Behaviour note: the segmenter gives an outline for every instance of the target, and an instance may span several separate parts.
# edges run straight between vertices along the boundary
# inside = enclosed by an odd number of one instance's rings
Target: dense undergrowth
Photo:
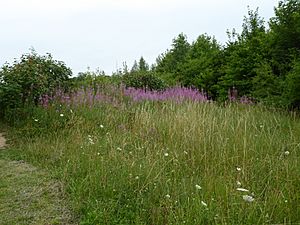
[[[81,224],[288,224],[300,222],[299,212],[300,188],[299,178],[300,120],[286,113],[272,112],[262,107],[232,103],[222,107],[215,103],[186,101],[181,102],[167,101],[150,101],[136,102],[124,101],[116,105],[98,102],[92,106],[84,105],[76,107],[56,104],[45,108],[41,107],[33,109],[33,117],[28,119],[21,128],[13,130],[15,152],[17,156],[37,166],[48,169],[56,177],[64,182],[75,212],[81,219]]]

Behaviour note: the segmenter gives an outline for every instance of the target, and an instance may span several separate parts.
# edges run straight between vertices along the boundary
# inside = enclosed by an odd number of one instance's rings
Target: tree
[[[127,74],[122,77],[122,80],[126,87],[139,88],[141,88],[147,90],[161,90],[166,88],[166,85],[164,81],[158,76],[153,72],[149,71],[139,71],[141,72],[131,73]]]
[[[122,79],[123,84],[127,87],[140,88],[154,90],[160,90],[165,88],[166,87],[165,83],[155,72],[151,70],[150,72],[149,67],[149,66],[143,57],[141,57],[138,63],[135,59],[134,64],[130,72],[128,73],[123,74]]]
[[[271,18],[269,23],[272,37],[272,44],[271,48],[273,57],[274,72],[279,76],[283,76],[291,70],[293,58],[300,55],[300,0],[283,0],[285,1],[280,1],[278,6],[275,10],[275,17]]]
[[[137,61],[135,60],[130,72],[133,73],[131,72],[136,72],[140,69],[139,68]]]
[[[126,74],[130,71],[128,71],[128,67],[126,62],[123,62],[123,65],[122,74]]]
[[[245,41],[249,40],[254,39],[262,33],[266,32],[265,31],[264,20],[259,16],[257,7],[255,11],[253,10],[251,10],[248,6],[248,17],[244,16],[244,21],[242,27],[243,28],[242,31],[240,38],[240,39]]]
[[[216,90],[214,90],[214,85],[217,83],[219,75],[218,71],[220,60],[219,62],[219,57],[221,54],[221,48],[214,37],[211,37],[206,34],[203,34],[198,37],[196,41],[192,43],[187,57],[185,62],[179,66],[179,80],[186,86],[194,86],[200,89],[204,89],[213,98],[216,94]]]
[[[141,57],[139,61],[139,64],[138,65],[139,71],[148,71],[149,69],[149,65],[148,65],[143,57]]]
[[[254,10],[248,10],[248,17],[244,17],[243,29],[241,35],[233,34],[238,38],[233,42],[229,42],[224,50],[224,63],[222,69],[224,71],[224,75],[220,79],[218,83],[220,96],[223,100],[227,98],[227,93],[228,89],[234,86],[236,87],[240,96],[245,95],[251,95],[253,88],[253,84],[252,79],[257,75],[256,70],[261,64],[261,63],[270,58],[268,50],[268,46],[266,45],[268,36],[265,30],[264,21],[258,14],[258,9]]]
[[[156,61],[157,61],[156,71],[162,73],[174,73],[178,72],[178,68],[180,64],[184,63],[188,53],[190,49],[190,45],[187,40],[187,38],[183,33],[179,34],[177,38],[173,39],[172,47],[171,49],[166,51],[166,53],[162,54],[158,57]]]
[[[300,58],[297,59],[292,62],[292,68],[290,72],[287,74],[286,79],[285,86],[287,87],[285,88],[286,94],[285,92],[286,100],[287,104],[289,108],[295,108],[300,109]]]
[[[285,104],[282,97],[283,89],[284,91],[283,80],[279,77],[274,75],[273,72],[271,65],[269,62],[265,61],[266,62],[261,62],[261,64],[257,66],[256,70],[255,68],[256,75],[252,80],[252,86],[253,86],[251,94],[255,99],[258,99],[265,104],[275,106],[284,106]]]
[[[3,65],[0,71],[0,110],[2,115],[12,109],[21,109],[29,105],[37,105],[40,97],[45,94],[49,94],[58,88],[65,89],[68,87],[68,82],[72,72],[63,62],[54,60],[50,54],[43,56],[39,56],[33,49],[31,53],[22,55],[20,61],[15,60],[12,65],[8,64]]]

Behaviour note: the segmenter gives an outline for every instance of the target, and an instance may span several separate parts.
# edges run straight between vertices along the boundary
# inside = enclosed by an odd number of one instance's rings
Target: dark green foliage
[[[287,102],[289,107],[300,109],[300,59],[299,59],[295,61],[292,66],[292,69],[288,74],[286,78],[286,96]]]
[[[166,88],[166,84],[162,78],[158,76],[155,72],[149,70],[149,66],[143,57],[141,57],[138,63],[135,60],[130,72],[124,72],[121,77],[122,81],[122,82],[126,87],[141,88],[151,90],[161,90],[165,88]],[[123,69],[123,71],[128,71],[124,69]]]
[[[224,99],[228,89],[234,86],[236,87],[240,96],[246,95],[250,96],[253,90],[253,86],[252,79],[257,75],[256,70],[267,56],[267,51],[265,51],[265,44],[266,34],[264,26],[264,22],[259,16],[257,10],[253,11],[249,10],[248,17],[244,18],[243,30],[241,35],[236,35],[236,40],[227,44],[227,46],[224,50],[224,60],[223,69],[224,75],[220,78],[219,87],[220,97]]]
[[[270,31],[269,36],[270,44],[269,48],[271,53],[271,63],[274,75],[280,78],[281,82],[281,87],[283,87],[282,95],[279,102],[289,108],[299,108],[300,93],[299,76],[300,71],[299,67],[300,49],[300,0],[283,0],[285,1],[280,1],[278,6],[275,10],[275,17],[270,19]]]
[[[255,70],[256,75],[252,80],[252,90],[251,95],[256,99],[258,99],[265,104],[273,106],[280,106],[285,107],[286,103],[282,97],[282,93],[284,92],[284,82],[281,77],[275,76],[269,63],[265,62],[262,62]]]
[[[171,87],[172,86],[178,86],[180,84],[179,79],[180,78],[176,78],[173,73],[169,72],[160,73],[156,72],[156,75],[164,81],[166,85]],[[155,69],[154,70],[155,72]]]
[[[274,62],[274,66],[276,67],[276,73],[279,75],[286,73],[291,69],[291,63],[293,59],[292,55],[299,55],[300,47],[300,0],[285,0],[279,2],[279,6],[275,10],[275,17],[270,20],[270,25],[271,31],[270,35],[272,38],[272,44],[271,49]]]
[[[148,65],[143,57],[141,57],[139,61],[139,69],[138,67],[139,71],[148,71],[149,69],[149,65]]]
[[[134,61],[134,63],[130,72],[136,72],[140,69],[139,68],[137,61]]]
[[[153,72],[147,71],[139,71],[141,72],[137,72],[126,74],[123,77],[123,83],[124,83],[126,87],[141,88],[149,90],[162,90],[166,88],[166,85],[164,81]]]
[[[98,69],[95,71],[91,71],[89,70],[85,72],[80,72],[77,77],[74,77],[70,79],[70,86],[73,88],[79,88],[83,86],[86,87],[97,86],[101,88],[101,87],[105,87],[107,85],[120,85],[122,81],[122,79],[121,75],[117,74],[112,74],[114,75],[109,76],[104,73],[105,72]]]
[[[185,62],[179,66],[179,70],[180,72],[178,76],[180,80],[184,86],[193,86],[206,91],[213,98],[216,94],[215,84],[216,84],[220,75],[219,71],[221,51],[221,47],[220,46],[215,39],[205,34],[206,35],[200,35],[197,39],[191,46],[187,57]]]
[[[45,94],[49,94],[59,88],[66,89],[68,85],[67,83],[72,72],[63,62],[54,60],[50,54],[44,56],[40,56],[33,50],[31,53],[23,55],[19,61],[15,60],[11,65],[7,63],[0,69],[0,113],[6,116],[10,116],[10,114],[15,114],[21,111],[27,106],[32,106],[37,105],[40,97]]]
[[[196,41],[191,44],[188,43],[185,35],[181,34],[173,40],[172,46],[170,50],[158,57],[155,71],[169,84],[180,84],[186,86],[192,86],[205,91],[214,99],[224,100],[228,99],[228,91],[234,87],[237,91],[238,97],[247,96],[260,102],[271,105],[287,108],[299,108],[299,72],[297,59],[300,57],[300,1],[296,0],[285,0],[279,2],[278,6],[275,10],[275,17],[270,20],[269,25],[270,29],[266,29],[264,20],[259,16],[258,9],[254,10],[248,10],[248,14],[244,19],[242,27],[242,32],[239,34],[234,31],[228,34],[229,40],[225,46],[220,46],[215,39],[207,35],[200,35]]]
[[[187,41],[187,38],[183,33],[179,34],[177,38],[173,39],[173,42],[171,50],[167,50],[166,53],[163,54],[157,58],[157,62],[156,71],[160,73],[170,73],[168,72],[174,73],[178,72],[178,70],[181,64],[183,64],[186,60],[186,58],[190,49],[190,45]]]
[[[216,94],[215,86],[219,76],[219,72],[221,48],[215,39],[205,34],[198,37],[196,41],[191,44],[188,43],[185,35],[181,34],[173,40],[172,49],[161,55],[157,60],[157,65],[155,69],[163,79],[166,79],[167,83],[173,85],[177,83],[180,83],[185,86],[191,86],[206,90],[210,96],[214,97]]]

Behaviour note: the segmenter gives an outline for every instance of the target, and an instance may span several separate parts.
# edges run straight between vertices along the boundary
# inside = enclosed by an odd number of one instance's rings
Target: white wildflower
[[[206,207],[207,207],[207,203],[206,203],[203,201],[201,201],[201,204]]]
[[[242,188],[238,188],[235,190],[239,191],[244,192],[249,192],[249,190]]]
[[[165,155],[166,157],[170,155],[168,153],[164,153],[164,157]]]
[[[247,195],[243,195],[242,197],[244,201],[249,202],[253,202],[254,200],[255,199],[251,196]]]
[[[167,198],[170,198],[170,195],[168,194],[164,196]]]
[[[291,153],[289,151],[285,151],[284,154],[285,155],[287,156]]]
[[[61,117],[63,117],[65,115],[61,113],[60,116]]]
[[[241,171],[241,168],[239,167],[236,168],[237,171]]]
[[[88,135],[88,140],[89,144],[93,144],[91,145],[95,144],[91,136],[92,135]]]
[[[119,151],[123,150],[119,147],[117,147],[117,150]]]
[[[40,121],[38,119],[34,119],[35,123],[36,122]]]
[[[197,190],[201,190],[202,188],[200,185],[196,184],[195,186]]]
[[[104,128],[104,124],[103,126],[101,123],[100,128]]]
[[[241,186],[241,182],[239,181],[236,182],[237,186]]]

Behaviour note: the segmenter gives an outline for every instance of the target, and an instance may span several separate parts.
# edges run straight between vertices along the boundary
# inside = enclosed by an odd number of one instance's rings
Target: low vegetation
[[[0,223],[8,224],[23,218],[41,223],[69,223],[71,217],[64,217],[53,208],[61,197],[53,195],[52,188],[58,187],[47,182],[54,179],[62,186],[61,196],[68,200],[73,215],[80,220],[80,224],[284,224],[295,224],[300,222],[300,160],[299,79],[299,21],[300,3],[295,0],[280,1],[275,11],[276,15],[269,22],[268,30],[256,11],[250,11],[244,22],[242,34],[229,33],[230,38],[226,46],[220,46],[214,38],[202,34],[192,45],[186,41],[185,35],[181,34],[173,40],[172,48],[157,58],[157,64],[150,67],[142,57],[129,71],[126,65],[110,77],[99,71],[81,73],[76,77],[71,78],[71,70],[62,62],[54,60],[51,55],[40,56],[33,51],[12,64],[5,64],[0,71],[0,118],[7,126],[6,130],[11,140],[9,150],[0,152],[0,165],[4,170],[0,177],[1,199]],[[48,213],[34,215],[24,202],[14,201],[19,196],[11,190],[15,185],[19,194],[28,187],[43,190],[34,196],[38,207],[45,209]],[[48,172],[34,173],[21,179],[15,175],[24,161],[27,169],[37,168]],[[8,206],[15,202],[16,214],[14,221]],[[23,209],[29,210],[25,217],[19,214]],[[45,192],[49,186],[50,192]]]
[[[66,189],[76,213],[81,216],[81,224],[227,224],[273,224],[278,223],[289,224],[299,222],[299,173],[300,123],[299,119],[285,113],[269,111],[260,106],[231,103],[224,107],[210,102],[198,102],[187,100],[181,102],[168,100],[138,102],[128,99],[115,104],[99,101],[85,105],[63,105],[59,103],[35,109],[33,118],[27,120],[21,131],[15,129],[15,134],[18,138],[15,146],[18,156],[35,165],[50,171],[66,185]]]
[[[0,162],[1,173],[0,178],[0,223],[3,225],[24,224],[75,224],[74,216],[70,210],[70,207],[64,195],[62,183],[51,179],[48,172],[36,168],[21,160],[16,161],[11,161],[6,159],[2,159],[2,152]]]

